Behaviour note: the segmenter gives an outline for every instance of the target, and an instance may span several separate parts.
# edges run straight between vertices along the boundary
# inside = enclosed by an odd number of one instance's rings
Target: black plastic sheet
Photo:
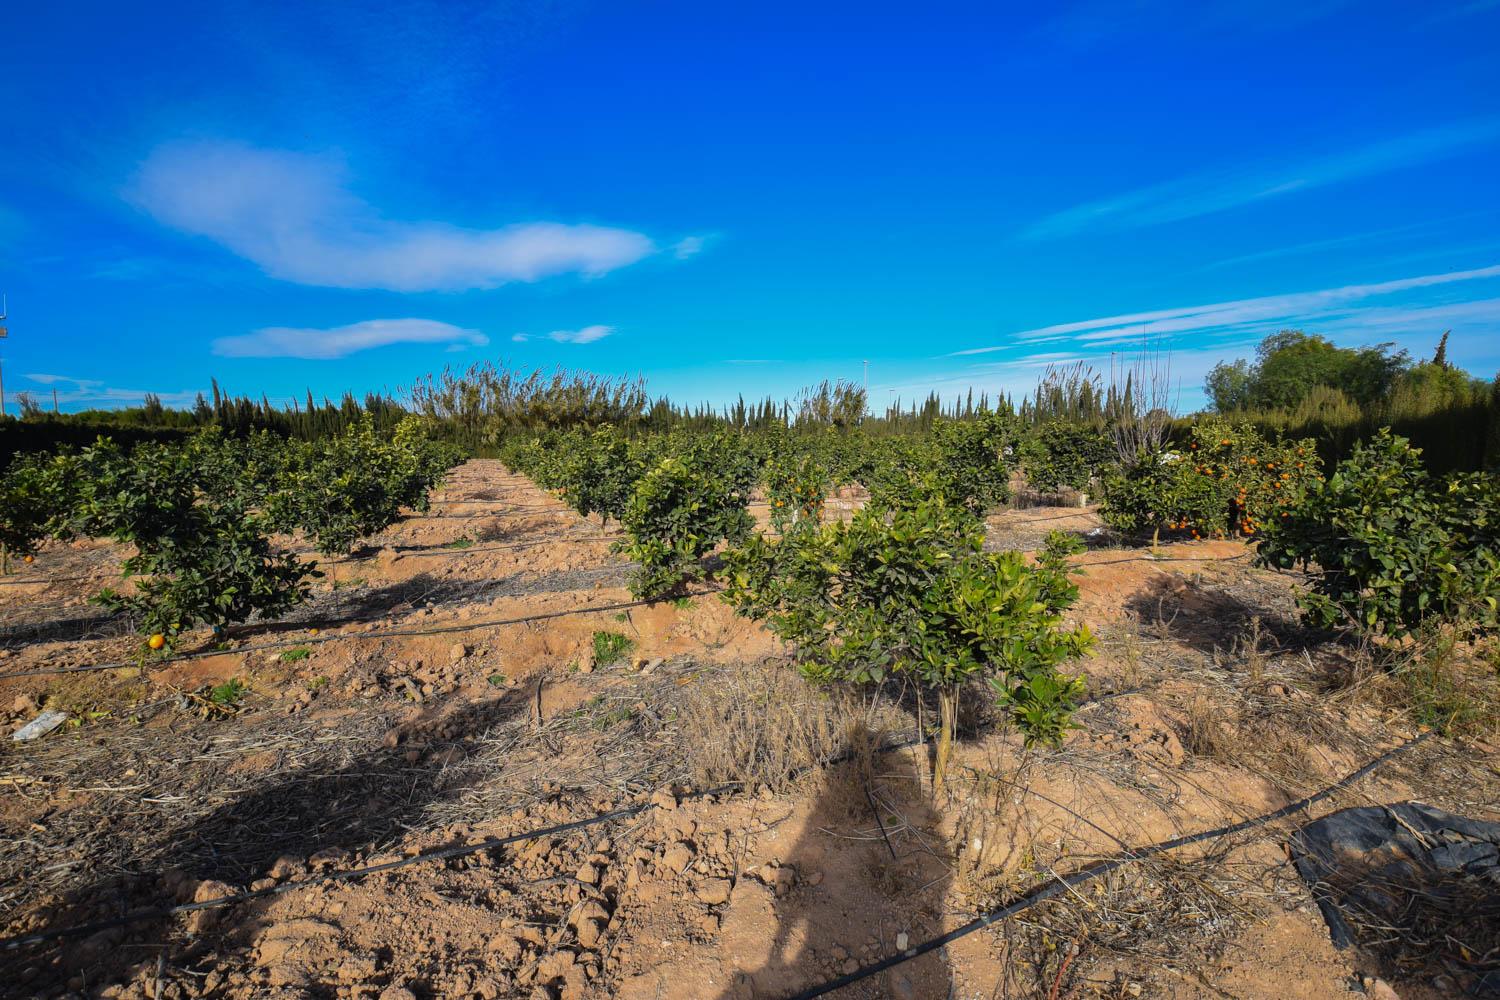
[[[1297,870],[1312,891],[1337,947],[1359,946],[1382,964],[1382,973],[1393,978],[1446,976],[1472,997],[1500,998],[1500,824],[1469,819],[1418,802],[1341,810],[1305,826],[1291,837],[1290,845]]]

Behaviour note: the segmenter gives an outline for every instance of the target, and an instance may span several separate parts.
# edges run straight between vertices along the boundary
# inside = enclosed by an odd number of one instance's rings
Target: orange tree
[[[547,476],[563,500],[585,517],[598,512],[605,527],[611,517],[618,520],[622,517],[637,482],[646,470],[646,460],[640,448],[634,448],[624,434],[611,428],[575,430],[560,435]]]
[[[934,787],[942,786],[956,728],[959,698],[971,680],[986,680],[1030,741],[1056,742],[1067,727],[1082,681],[1059,673],[1059,665],[1083,654],[1093,641],[1086,627],[1065,627],[1062,615],[1078,594],[1068,577],[1066,557],[1070,547],[1060,535],[1050,538],[1044,555],[1034,566],[1017,552],[985,553],[983,525],[964,509],[934,496],[917,504],[889,511],[868,505],[848,524],[797,527],[778,541],[759,535],[726,554],[727,586],[724,598],[744,616],[765,621],[771,631],[789,644],[802,675],[815,682],[879,683],[892,676],[905,677],[937,692],[940,711]]]
[[[1129,535],[1178,534],[1196,538],[1255,537],[1272,521],[1285,518],[1322,474],[1313,440],[1268,439],[1248,425],[1234,425],[1214,417],[1195,422],[1182,446],[1174,451],[1144,454],[1105,483],[1100,512],[1110,526]]]
[[[1319,482],[1270,527],[1257,555],[1262,564],[1284,569],[1302,566],[1310,573],[1311,589],[1298,598],[1307,616],[1315,624],[1327,627],[1349,626],[1376,635],[1404,635],[1428,621],[1462,621],[1488,630],[1500,625],[1500,481],[1492,474],[1453,475],[1442,481],[1433,478],[1421,460],[1421,451],[1386,428],[1369,441],[1360,443],[1325,482]]]
[[[378,433],[367,416],[329,439],[288,444],[286,460],[275,487],[265,497],[265,508],[275,526],[284,531],[301,530],[323,554],[346,554],[362,539],[378,533],[400,518],[403,506],[423,510],[429,506],[429,491],[460,458],[455,448],[427,437],[417,417],[404,419],[389,436]]]
[[[17,457],[0,478],[0,573],[9,572],[8,561],[11,556],[29,557],[44,539],[59,532],[65,523],[75,501],[73,494],[77,480],[72,454],[30,454]]]
[[[638,480],[620,519],[628,538],[615,546],[639,564],[630,586],[637,597],[654,598],[680,593],[685,584],[703,573],[702,559],[723,542],[733,544],[743,540],[753,524],[747,510],[749,494],[756,477],[756,464],[736,435],[723,433],[675,439],[673,452],[658,462]]]
[[[183,631],[203,624],[219,629],[257,615],[272,616],[283,612],[307,597],[307,579],[319,575],[313,566],[271,546],[269,521],[235,492],[209,492],[201,488],[200,456],[188,447],[144,442],[129,453],[103,438],[78,456],[75,467],[77,499],[67,523],[57,533],[110,538],[133,545],[136,551],[122,564],[123,575],[138,577],[133,594],[125,595],[106,588],[96,599],[105,606],[130,613],[142,635],[163,634],[168,649]]]
[[[1022,465],[1028,484],[1038,490],[1049,493],[1065,488],[1085,491],[1117,461],[1117,450],[1113,441],[1100,427],[1063,420],[1052,420],[1032,429],[1022,440],[1019,448]]]
[[[767,499],[770,505],[770,520],[777,530],[784,532],[794,525],[805,522],[818,523],[826,495],[831,483],[830,473],[808,453],[800,455],[772,456],[766,462],[763,474]]]

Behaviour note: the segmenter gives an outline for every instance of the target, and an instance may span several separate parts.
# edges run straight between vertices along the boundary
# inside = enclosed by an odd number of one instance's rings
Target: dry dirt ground
[[[130,662],[130,626],[86,602],[116,574],[122,553],[104,544],[56,545],[0,585],[0,722],[7,733],[48,707],[70,712],[69,724],[39,741],[0,748],[0,937],[33,933],[247,891],[282,890],[230,906],[150,919],[56,942],[0,951],[0,995],[20,997],[524,997],[689,1000],[784,997],[918,944],[1120,851],[1257,816],[1319,789],[1415,734],[1337,679],[1348,652],[1298,630],[1290,579],[1255,569],[1238,541],[1162,546],[1158,552],[1109,546],[1092,510],[1036,507],[991,516],[991,547],[1034,548],[1052,527],[1088,537],[1076,615],[1100,636],[1096,654],[1083,663],[1090,699],[1060,749],[1030,750],[983,710],[971,718],[945,795],[933,797],[925,748],[909,745],[928,709],[900,688],[848,697],[810,690],[788,670],[772,637],[731,613],[704,584],[690,601],[632,603],[611,528],[581,518],[494,461],[474,461],[455,472],[429,514],[411,516],[328,573],[311,602],[286,620],[248,625],[202,656],[152,666],[19,676],[33,670]],[[1379,975],[1407,999],[1451,993],[1451,946],[1418,956],[1380,948],[1336,951],[1283,846],[1291,825],[1345,806],[1419,799],[1474,818],[1500,819],[1500,758],[1489,744],[1432,738],[1331,799],[1279,822],[1141,861],[833,994],[845,998],[1341,997],[1358,995]],[[607,822],[351,878],[356,869],[623,810],[635,811]],[[620,632],[634,645],[618,663],[595,662],[593,633]],[[245,691],[217,705],[210,688],[235,679]]]

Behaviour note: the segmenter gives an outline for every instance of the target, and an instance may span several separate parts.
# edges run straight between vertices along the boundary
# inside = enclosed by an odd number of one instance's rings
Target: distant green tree
[[[1216,411],[1220,413],[1229,413],[1249,406],[1252,374],[1249,364],[1243,358],[1230,363],[1218,363],[1208,374],[1205,385],[1206,392]]]
[[[1216,366],[1207,377],[1206,390],[1220,413],[1244,408],[1287,409],[1297,406],[1317,387],[1337,388],[1358,404],[1367,405],[1383,400],[1410,366],[1409,354],[1389,343],[1359,348],[1341,348],[1326,338],[1298,330],[1284,330],[1266,337],[1257,348],[1257,359],[1253,365],[1242,360]]]

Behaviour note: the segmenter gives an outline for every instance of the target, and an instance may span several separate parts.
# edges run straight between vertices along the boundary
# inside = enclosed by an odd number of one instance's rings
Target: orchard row
[[[9,556],[30,557],[45,539],[102,538],[133,546],[121,570],[136,581],[129,595],[105,589],[96,599],[105,606],[128,613],[152,650],[169,650],[186,631],[206,625],[217,633],[240,622],[279,615],[307,598],[310,580],[322,575],[315,562],[302,560],[272,539],[298,533],[324,555],[343,554],[397,520],[404,507],[426,509],[429,491],[462,456],[428,436],[419,420],[409,417],[388,434],[378,434],[367,418],[334,436],[314,442],[289,441],[266,431],[235,439],[211,428],[174,444],[144,443],[128,450],[103,437],[89,448],[18,457],[0,481],[0,540]]]

